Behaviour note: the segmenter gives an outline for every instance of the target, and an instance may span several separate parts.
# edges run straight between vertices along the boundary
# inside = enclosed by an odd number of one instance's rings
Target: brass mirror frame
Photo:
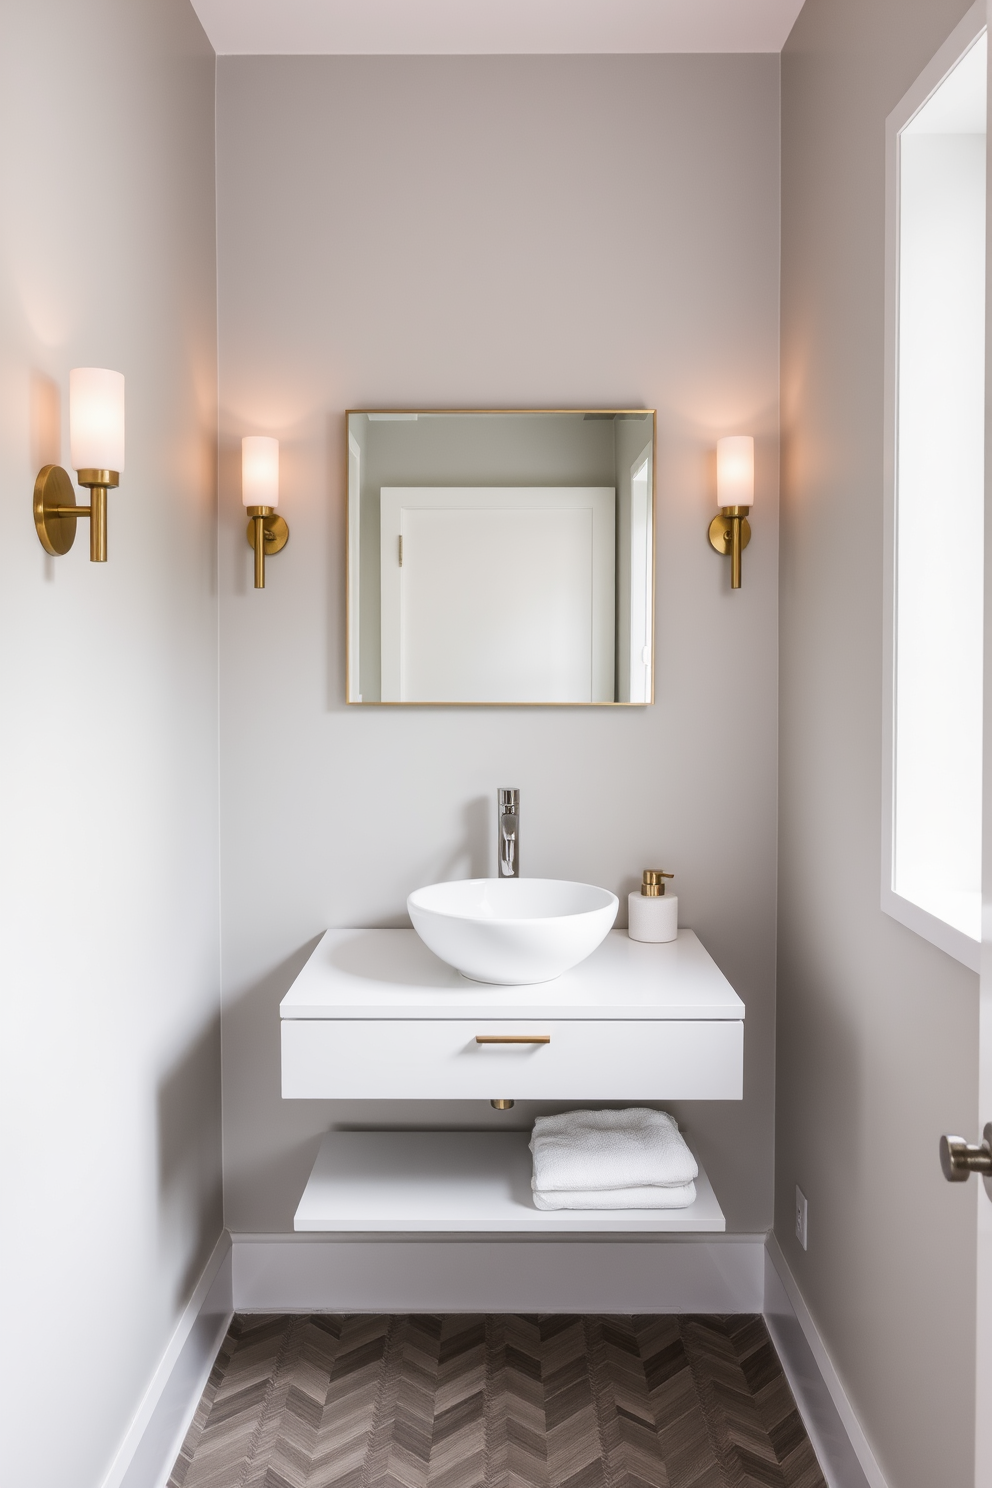
[[[360,700],[352,696],[352,626],[350,502],[348,498],[350,465],[349,422],[352,415],[385,415],[392,414],[484,416],[491,415],[521,416],[526,415],[593,415],[604,417],[628,415],[651,415],[651,527],[652,539],[651,562],[651,593],[652,629],[656,624],[657,512],[657,410],[652,408],[595,408],[591,407],[553,408],[446,408],[397,407],[347,408],[344,417],[344,473],[346,612],[345,641],[346,652],[345,683],[345,701],[348,706],[394,708],[645,708],[655,704],[656,644],[651,645],[651,677],[650,698],[644,702],[622,702],[617,700],[582,702],[556,702],[456,700],[426,701],[383,700],[379,699]]]

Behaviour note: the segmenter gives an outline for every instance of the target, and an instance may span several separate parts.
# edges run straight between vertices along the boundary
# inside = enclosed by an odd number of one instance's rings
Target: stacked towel
[[[638,1209],[670,1209],[687,1207],[694,1202],[696,1195],[695,1184],[691,1182],[686,1185],[633,1187],[617,1190],[581,1190],[542,1192],[535,1190],[533,1194],[534,1206],[541,1210],[580,1209],[601,1210]]]
[[[694,1202],[697,1165],[670,1114],[637,1107],[621,1111],[573,1111],[558,1116],[537,1118],[530,1144],[533,1155],[532,1186],[535,1206],[540,1209],[682,1208]]]

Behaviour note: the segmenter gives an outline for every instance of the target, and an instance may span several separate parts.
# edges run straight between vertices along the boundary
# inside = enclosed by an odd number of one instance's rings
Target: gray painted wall
[[[783,436],[780,910],[776,1154],[776,1232],[890,1483],[901,1488],[971,1488],[974,1418],[975,1194],[947,1186],[936,1162],[941,1131],[975,1132],[978,977],[880,912],[880,885],[884,222],[884,120],[967,9],[963,1],[808,0],[783,54]],[[809,1197],[809,1250],[804,1254],[792,1235],[795,1184]]]
[[[762,1230],[771,1222],[776,818],[779,64],[777,56],[601,58],[221,58],[217,70],[222,481],[220,546],[225,1165],[226,1220],[234,1230],[288,1231],[321,1135],[333,1122],[529,1125],[534,1107],[499,1116],[483,1101],[463,1105],[282,1102],[277,1005],[324,926],[404,924],[406,893],[438,878],[494,872],[494,791],[502,783],[521,787],[526,873],[594,880],[624,895],[657,858],[675,869],[683,913],[748,1003],[745,1102],[678,1106],[736,1232]],[[344,702],[345,408],[365,407],[642,406],[658,408],[658,705],[627,711],[348,708]],[[280,436],[288,548],[270,564],[266,591],[253,592],[239,491],[239,438],[252,431]],[[740,593],[705,538],[715,503],[714,440],[739,429],[758,436],[758,497]]]
[[[215,552],[216,401],[213,55],[187,0],[36,0],[5,6],[0,24],[0,512],[0,752],[4,779],[0,859],[3,1031],[0,1054],[3,1147],[4,1481],[45,1488],[101,1483],[221,1228]],[[39,546],[30,512],[33,481],[42,462],[68,459],[68,372],[78,364],[114,367],[126,374],[126,471],[109,500],[109,563],[90,565],[85,522],[70,554],[55,561]]]

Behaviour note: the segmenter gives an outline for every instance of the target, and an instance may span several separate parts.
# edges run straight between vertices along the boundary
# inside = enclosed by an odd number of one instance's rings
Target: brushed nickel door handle
[[[986,1176],[992,1176],[992,1123],[987,1123],[984,1129],[982,1143],[974,1147],[963,1138],[953,1135],[944,1135],[940,1137],[939,1151],[941,1168],[948,1182],[965,1182],[973,1171]]]
[[[547,1045],[551,1042],[551,1035],[476,1035],[476,1044],[504,1044],[519,1045],[524,1044]]]

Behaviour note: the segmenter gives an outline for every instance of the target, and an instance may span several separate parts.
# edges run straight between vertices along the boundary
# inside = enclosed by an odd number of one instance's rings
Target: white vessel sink
[[[618,910],[618,897],[607,890],[587,884],[547,879],[524,878],[520,879],[477,879],[435,884],[416,890],[408,897],[407,906],[414,929],[433,953],[471,980],[506,985],[523,985],[550,981],[591,955],[612,927]]]

